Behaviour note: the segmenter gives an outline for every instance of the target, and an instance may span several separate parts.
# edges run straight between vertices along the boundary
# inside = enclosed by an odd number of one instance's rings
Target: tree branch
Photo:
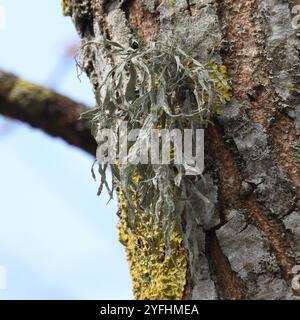
[[[80,113],[86,111],[87,107],[74,101],[51,90],[31,83],[19,78],[13,74],[4,72],[0,70],[0,114],[27,123],[33,127],[42,129],[45,132],[52,136],[61,138],[71,145],[78,147],[94,156],[96,152],[96,144],[90,132],[90,127],[88,122],[84,120],[78,120]]]

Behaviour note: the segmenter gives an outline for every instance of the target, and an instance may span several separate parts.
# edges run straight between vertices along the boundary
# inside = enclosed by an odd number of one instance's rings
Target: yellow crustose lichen
[[[166,255],[165,241],[164,236],[159,235],[158,227],[152,226],[151,213],[148,215],[135,210],[136,224],[136,229],[134,233],[128,225],[128,208],[123,194],[120,190],[118,193],[120,212],[120,221],[118,225],[119,231],[119,240],[125,247],[129,264],[130,271],[133,283],[133,289],[135,298],[141,300],[153,300],[182,299],[184,292],[186,282],[187,264],[182,242],[182,238],[177,227],[172,233],[169,241],[170,245],[170,253]],[[132,192],[132,200],[138,208],[138,202],[140,190],[135,190],[133,185]]]
[[[224,97],[225,101],[230,102],[233,96],[232,92],[232,88],[229,84],[225,84],[220,80],[218,80],[216,84],[216,88],[219,93]],[[224,65],[219,65],[214,62],[215,61],[210,61],[209,60],[208,65],[217,71],[221,74],[223,80],[228,81],[229,79],[227,71],[227,67]],[[217,115],[221,115],[222,113],[222,109],[223,103],[219,100],[214,107],[214,108],[213,112]],[[209,76],[214,79],[218,79],[217,73],[211,72],[210,71]]]
[[[69,14],[69,5],[68,1],[70,0],[61,0],[61,4],[63,15],[66,16]]]
[[[218,72],[210,71],[209,74],[210,78],[217,80],[216,85],[215,83],[216,89],[216,90],[224,99],[227,102],[231,101],[231,100],[233,96],[232,92],[232,88],[228,83],[229,79],[227,71],[227,67],[224,65],[219,65],[212,60],[210,60],[206,65],[211,68],[216,70]],[[217,115],[221,115],[222,113],[222,108],[223,104],[221,100],[219,99],[218,99],[213,109],[213,113]],[[184,62],[185,67],[191,70],[192,70],[197,67],[191,59],[186,59],[185,64]],[[208,99],[208,93],[204,96]],[[226,83],[222,82],[224,81],[228,82]]]
[[[22,79],[18,79],[11,90],[9,97],[10,102],[17,102],[22,107],[26,108],[27,112],[32,114],[37,113],[44,110],[45,102],[53,96],[53,94],[50,89],[49,89],[33,84],[32,83]]]

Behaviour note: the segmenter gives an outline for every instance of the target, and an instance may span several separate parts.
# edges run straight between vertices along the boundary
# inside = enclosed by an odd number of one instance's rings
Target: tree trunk
[[[180,232],[172,234],[175,264],[160,256],[161,250],[147,251],[127,225],[126,208],[121,199],[120,239],[125,245],[132,277],[135,297],[139,299],[297,299],[300,295],[299,275],[300,265],[300,103],[300,47],[299,32],[292,23],[296,13],[291,11],[297,3],[291,0],[245,0],[241,1],[225,0],[68,0],[63,2],[64,13],[71,16],[81,38],[82,66],[91,80],[97,97],[100,93],[99,88],[112,66],[117,62],[115,57],[99,43],[105,38],[127,47],[135,38],[144,47],[170,34],[176,34],[184,50],[204,65],[212,61],[218,68],[225,64],[233,91],[233,98],[209,120],[213,122],[205,130],[205,163],[204,180],[194,178],[193,183],[209,201],[194,200],[192,205],[196,210],[196,218],[186,207],[182,216]]]

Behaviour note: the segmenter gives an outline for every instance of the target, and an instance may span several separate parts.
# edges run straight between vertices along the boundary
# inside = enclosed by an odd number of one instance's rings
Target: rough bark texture
[[[58,94],[52,90],[33,84],[14,75],[0,70],[0,114],[15,119],[25,122],[33,127],[41,129],[52,136],[61,138],[71,145],[78,147],[94,156],[96,151],[96,143],[90,133],[90,124],[84,120],[78,120],[81,113],[88,110],[86,106],[77,103],[68,98]]]
[[[83,67],[92,81],[96,95],[99,86],[114,63],[114,58],[98,46],[86,46],[88,41],[98,41],[106,37],[125,46],[135,37],[145,45],[150,41],[154,41],[169,33],[179,35],[186,51],[191,52],[202,63],[212,60],[227,67],[234,91],[234,99],[224,107],[220,116],[216,116],[206,132],[206,156],[205,183],[196,183],[199,190],[211,201],[209,206],[199,202],[198,220],[191,216],[187,210],[184,215],[182,240],[188,264],[185,289],[182,293],[181,299],[295,299],[300,296],[300,290],[292,289],[291,283],[294,277],[294,267],[300,264],[300,151],[300,107],[299,103],[300,83],[300,40],[296,30],[292,28],[292,1],[274,0],[198,0],[134,0],[124,1],[86,0],[64,0],[64,12],[72,17],[82,41]],[[157,293],[156,298],[165,298],[163,290]],[[128,256],[131,256],[132,247],[127,249]]]

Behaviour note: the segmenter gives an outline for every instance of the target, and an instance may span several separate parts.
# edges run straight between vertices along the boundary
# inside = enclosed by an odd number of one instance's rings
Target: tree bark
[[[188,265],[179,265],[184,274],[184,290],[176,290],[170,270],[165,269],[166,277],[162,280],[172,287],[171,296],[166,288],[146,291],[157,281],[158,274],[149,270],[151,277],[146,286],[141,285],[143,274],[136,275],[139,265],[144,263],[143,259],[133,261],[135,254],[141,248],[130,246],[125,242],[136,298],[219,299],[297,299],[300,295],[296,275],[300,261],[300,142],[299,138],[300,126],[300,78],[300,47],[299,32],[292,25],[294,1],[270,0],[213,0],[190,1],[182,0],[131,0],[125,1],[85,0],[64,0],[64,13],[72,17],[82,42],[83,67],[93,83],[96,95],[108,72],[115,63],[113,56],[100,46],[86,44],[106,38],[127,47],[134,36],[145,46],[151,41],[155,41],[170,32],[178,34],[186,52],[193,52],[194,56],[204,64],[211,60],[226,65],[235,96],[222,110],[221,114],[211,119],[213,123],[206,130],[204,183],[195,180],[195,185],[204,196],[210,200],[210,205],[200,202],[194,204],[198,207],[197,220],[185,209],[181,235],[183,252]],[[140,293],[143,287],[146,294]]]

